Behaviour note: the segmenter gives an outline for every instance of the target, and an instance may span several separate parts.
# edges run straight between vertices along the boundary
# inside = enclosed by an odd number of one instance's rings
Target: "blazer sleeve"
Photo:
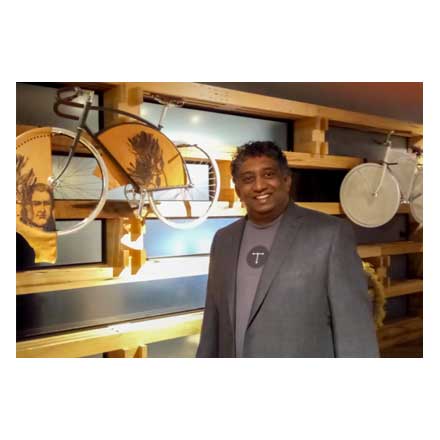
[[[340,222],[339,227],[333,238],[328,266],[328,292],[333,333],[334,348],[336,357],[379,357],[379,353],[375,326],[374,324],[372,303],[368,295],[368,287],[367,278],[363,271],[361,260],[357,253],[355,236],[352,226],[345,220]]]
[[[206,299],[200,341],[196,355],[196,357],[219,357],[219,348],[218,344],[219,336],[219,328],[218,311],[215,299],[215,275],[216,259],[215,244],[217,236],[215,236],[211,246],[207,288]]]

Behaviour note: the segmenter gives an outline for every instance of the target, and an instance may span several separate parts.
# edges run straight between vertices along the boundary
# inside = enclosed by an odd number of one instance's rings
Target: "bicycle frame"
[[[378,194],[383,184],[386,172],[388,168],[388,159],[391,148],[392,143],[390,139],[391,139],[391,135],[395,132],[391,131],[388,135],[383,145],[387,146],[386,147],[385,157],[384,158],[382,168],[382,172],[380,180],[378,185],[376,189],[373,193],[373,197],[377,197]]]
[[[383,184],[384,179],[387,171],[394,175],[392,167],[398,163],[389,163],[389,158],[392,144],[391,140],[391,136],[395,131],[391,131],[383,144],[386,148],[385,156],[383,161],[381,179],[380,177],[379,183],[376,189],[373,193],[374,198],[375,196],[376,198]],[[417,172],[418,166],[417,161],[414,161],[414,166],[412,170],[409,184],[407,188],[406,193],[401,192],[401,203],[409,203],[413,200],[422,194],[417,194],[410,199],[414,184],[415,179]],[[399,189],[401,190],[400,182],[399,184]]]
[[[126,116],[140,122],[148,127],[161,132],[162,125],[157,126],[137,115],[122,110],[101,106],[96,106],[92,105],[92,100],[95,92],[83,92],[75,88],[75,95],[66,99],[61,98],[60,94],[65,91],[71,88],[58,90],[57,100],[54,106],[54,112],[58,115],[69,119],[80,120],[76,129],[76,135],[69,149],[69,153],[66,162],[58,175],[52,179],[51,183],[55,185],[62,176],[68,167],[74,154],[82,133],[85,132],[91,137],[96,144],[99,150],[103,151],[117,169],[126,177],[128,181],[141,196],[140,210],[143,205],[146,195],[146,189],[139,186],[130,176],[98,138],[101,133],[108,129],[108,127],[94,133],[87,124],[88,115],[91,110],[96,111],[111,112],[119,115]],[[175,189],[188,189],[194,186],[184,160],[182,157],[182,162],[187,180],[187,185],[179,186],[172,186],[157,189],[157,191]],[[60,112],[58,108],[60,105],[64,105],[83,109],[79,117]],[[82,93],[87,95],[86,103],[81,104],[70,101]],[[160,120],[160,125],[164,117],[167,108],[165,105]],[[170,141],[175,147],[177,154],[181,155],[177,147]]]

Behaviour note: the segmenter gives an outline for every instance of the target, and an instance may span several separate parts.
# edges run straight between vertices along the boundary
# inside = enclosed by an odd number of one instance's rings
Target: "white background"
[[[422,2],[273,2],[134,2],[56,2],[10,3],[2,12],[3,72],[9,81],[3,80],[3,116],[6,158],[2,162],[2,179],[8,195],[7,206],[12,206],[13,181],[12,148],[15,119],[11,108],[15,99],[15,81],[424,81],[425,210],[424,359],[243,360],[155,360],[45,359],[37,360],[15,359],[13,272],[12,214],[4,216],[2,256],[2,363],[3,439],[151,438],[232,439],[238,438],[353,439],[391,438],[424,440],[439,438],[438,418],[439,374],[438,350],[439,294],[435,277],[438,258],[437,181],[439,100],[438,89],[438,15]]]

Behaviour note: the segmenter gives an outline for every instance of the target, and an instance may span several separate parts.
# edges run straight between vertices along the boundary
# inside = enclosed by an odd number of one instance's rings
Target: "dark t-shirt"
[[[243,357],[243,351],[244,337],[256,291],[265,264],[268,258],[273,241],[281,221],[282,215],[271,223],[263,226],[255,224],[247,220],[245,227],[241,244],[237,270],[236,289],[236,356]]]

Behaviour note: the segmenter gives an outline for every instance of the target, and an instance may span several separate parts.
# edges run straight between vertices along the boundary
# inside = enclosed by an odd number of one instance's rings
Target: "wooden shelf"
[[[106,265],[89,265],[70,267],[56,267],[32,270],[16,273],[16,294],[20,295],[47,292],[55,292],[74,289],[127,283],[140,282],[173,278],[204,275],[208,274],[209,256],[178,257],[147,260],[136,275],[132,275],[129,266],[115,278],[113,274],[113,267]]]
[[[388,298],[416,293],[421,293],[423,290],[423,279],[409,279],[407,280],[395,281],[391,281],[390,287],[385,287],[385,296]]]
[[[327,155],[320,155],[308,153],[294,152],[284,152],[290,168],[309,169],[350,169],[364,162],[361,158],[345,156]]]
[[[381,349],[384,349],[399,344],[415,340],[421,338],[423,335],[423,321],[422,317],[408,317],[399,319],[386,322],[384,326],[377,331],[379,345]]]
[[[203,312],[198,311],[190,313],[174,315],[106,326],[93,329],[68,332],[63,334],[36,338],[16,343],[16,358],[63,358],[82,357],[124,349],[137,348],[149,344],[171,339],[199,334],[201,330]]]
[[[360,245],[357,246],[358,253],[361,258],[397,255],[417,253],[423,253],[423,242],[407,241],[396,241],[398,242],[379,243]]]
[[[95,204],[91,202],[78,200],[57,200],[55,203],[55,218],[59,220],[82,218],[87,215]],[[127,218],[132,215],[132,211],[126,202],[121,200],[109,200],[105,205],[98,217],[100,219],[121,218]],[[218,202],[210,217],[236,217],[246,215],[246,210],[242,207],[240,202],[236,202],[232,205],[228,202]],[[340,204],[335,202],[296,202],[297,205],[331,215],[343,215],[344,213]],[[186,217],[180,213],[184,209],[181,203],[177,202],[167,202],[168,205],[166,213],[172,218]],[[204,202],[190,203],[196,213],[198,209],[205,211]],[[399,214],[405,214],[409,213],[409,208],[407,204],[402,204],[398,211]],[[156,218],[155,213],[148,213],[148,218]]]
[[[109,82],[102,85],[118,87],[127,93],[131,90],[135,94],[142,96],[161,95],[183,99],[185,103],[211,109],[218,109],[251,115],[280,118],[289,120],[318,117],[329,119],[331,125],[356,128],[360,130],[387,132],[392,129],[398,135],[411,137],[422,134],[424,127],[420,124],[335,108],[278,98],[195,83],[175,82],[162,83],[144,82],[135,83]]]

